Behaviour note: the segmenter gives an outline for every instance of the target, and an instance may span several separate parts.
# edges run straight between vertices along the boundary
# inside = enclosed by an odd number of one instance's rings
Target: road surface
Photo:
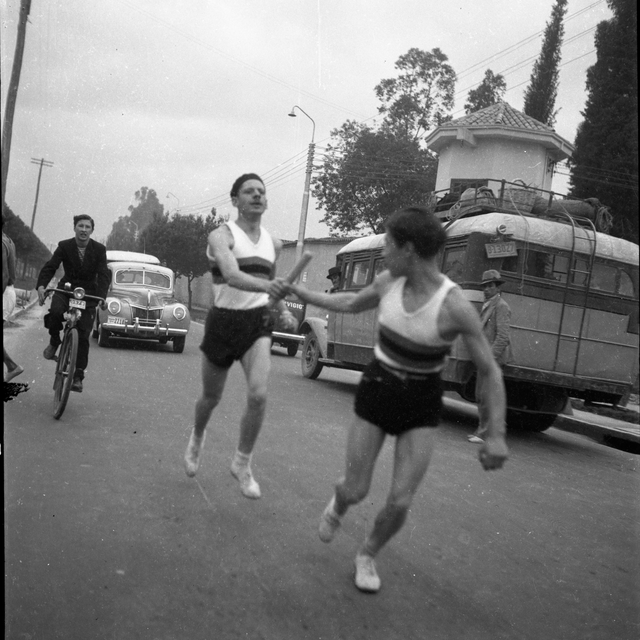
[[[639,636],[638,456],[597,444],[585,437],[552,429],[543,434],[510,434],[511,457],[503,471],[484,473],[466,436],[475,426],[468,417],[449,411],[445,416],[432,466],[402,531],[379,556],[378,565],[383,584],[379,595],[364,595],[353,587],[351,562],[384,499],[391,472],[391,443],[385,444],[369,498],[349,512],[335,541],[328,546],[317,540],[317,519],[342,471],[346,428],[350,420],[357,373],[326,369],[315,382],[300,376],[298,359],[275,347],[267,420],[257,445],[253,468],[264,495],[260,501],[245,500],[229,472],[244,395],[243,377],[237,365],[230,375],[227,392],[210,425],[201,469],[195,479],[186,478],[182,464],[199,383],[201,325],[193,325],[184,354],[173,354],[170,347],[100,349],[93,340],[84,394],[73,394],[61,421],[51,417],[53,363],[41,359],[46,337],[37,306],[4,333],[7,346],[26,371],[20,378],[31,387],[5,406],[5,627],[9,640],[63,639],[172,640],[459,640],[636,640]]]

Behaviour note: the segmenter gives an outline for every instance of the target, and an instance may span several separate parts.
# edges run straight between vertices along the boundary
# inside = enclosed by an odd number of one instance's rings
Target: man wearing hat
[[[482,276],[482,286],[485,300],[481,312],[481,320],[484,334],[491,346],[494,358],[501,367],[512,361],[512,354],[510,340],[510,333],[511,311],[507,302],[502,299],[500,288],[504,282],[499,271],[492,269],[484,272]],[[473,443],[482,443],[486,431],[487,415],[486,407],[479,400],[479,425],[474,434],[468,436],[468,440]],[[476,385],[476,398],[482,398],[483,394],[479,392],[479,380]]]
[[[340,268],[336,266],[332,266],[328,271],[327,279],[331,280],[332,286],[327,292],[332,293],[339,289],[340,277]]]

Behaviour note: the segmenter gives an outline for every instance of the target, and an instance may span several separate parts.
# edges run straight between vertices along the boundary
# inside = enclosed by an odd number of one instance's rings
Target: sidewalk
[[[559,415],[553,427],[587,436],[598,441],[602,441],[611,438],[618,439],[640,444],[640,425],[608,417],[573,409],[573,415]],[[640,411],[639,406],[629,403],[626,408],[630,410]]]

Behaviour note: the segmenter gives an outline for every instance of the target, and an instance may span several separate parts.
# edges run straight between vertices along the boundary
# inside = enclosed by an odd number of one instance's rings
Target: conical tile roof
[[[464,127],[485,126],[498,126],[511,127],[533,131],[537,131],[554,132],[553,128],[537,120],[518,111],[505,102],[499,102],[486,108],[443,124],[441,128],[464,126]]]

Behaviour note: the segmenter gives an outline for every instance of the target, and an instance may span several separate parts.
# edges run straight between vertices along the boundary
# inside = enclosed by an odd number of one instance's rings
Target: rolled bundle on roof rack
[[[597,198],[589,198],[585,200],[573,199],[552,199],[550,203],[545,199],[538,197],[532,211],[536,215],[542,215],[552,217],[563,217],[564,214],[574,217],[579,217],[591,220],[598,231],[605,233],[609,232],[613,223],[613,217],[608,207],[604,206]]]

